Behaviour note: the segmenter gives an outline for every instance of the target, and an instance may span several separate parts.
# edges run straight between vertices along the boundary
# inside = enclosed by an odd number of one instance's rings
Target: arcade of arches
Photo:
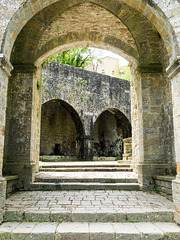
[[[35,174],[38,169],[38,159],[40,146],[40,120],[41,102],[41,93],[40,82],[42,78],[41,64],[49,57],[58,52],[77,47],[91,46],[110,50],[125,57],[131,63],[131,108],[133,160],[141,187],[145,190],[151,188],[152,177],[157,174],[170,174],[176,168],[178,173],[173,183],[173,200],[176,207],[175,219],[180,222],[180,86],[180,59],[179,55],[180,33],[180,23],[179,18],[180,4],[178,0],[114,0],[110,1],[98,0],[45,0],[21,0],[7,1],[3,0],[0,9],[1,16],[0,23],[0,103],[0,151],[1,173],[4,160],[6,171],[12,174],[19,174],[21,185],[25,189],[29,189],[30,184],[34,179]],[[1,177],[1,207],[3,207],[5,182]]]
[[[131,137],[131,126],[130,121],[131,117],[130,82],[118,78],[114,78],[97,73],[57,63],[51,63],[46,65],[42,72],[43,79],[42,94],[41,130],[40,151],[40,155],[54,155],[59,147],[59,155],[70,156],[76,159],[92,160],[93,156],[122,156],[122,148],[123,138]]]

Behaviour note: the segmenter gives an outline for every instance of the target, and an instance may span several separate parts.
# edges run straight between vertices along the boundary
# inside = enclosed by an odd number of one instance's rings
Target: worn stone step
[[[41,182],[58,183],[90,183],[137,183],[138,181],[137,179],[131,178],[114,178],[92,178],[94,177],[90,178],[62,178],[62,179],[54,177],[55,178],[50,178],[36,177],[35,181],[37,182]]]
[[[50,191],[69,190],[120,190],[135,191],[140,189],[140,185],[137,183],[102,183],[96,182],[98,183],[90,182],[85,182],[81,183],[77,182],[64,182],[58,183],[40,182],[35,182],[31,184],[31,190],[46,191]]]
[[[93,167],[91,168],[100,167],[129,167],[132,165],[126,162],[118,163],[117,161],[113,162],[102,162],[98,161],[96,162],[90,161],[86,161],[84,162],[40,162],[40,167],[43,168],[47,167],[50,168],[71,168],[84,167],[82,168],[89,167]]]
[[[37,183],[38,182],[50,182],[54,183],[77,182],[81,183],[85,182],[86,183],[90,183],[94,182],[95,183],[137,183],[137,178],[135,174],[130,172],[74,172],[68,173],[70,172],[40,172],[38,173],[37,173],[35,178]]]
[[[180,227],[173,223],[166,223],[162,222],[152,223],[146,222],[148,223],[98,223],[94,222],[90,223],[85,222],[81,223],[74,222],[50,223],[44,222],[40,223],[36,222],[23,223],[15,222],[11,222],[9,223],[3,223],[0,227],[0,238],[6,240],[20,240],[24,239],[29,240],[42,240],[78,240],[116,240],[120,239],[123,240],[143,240],[147,239],[152,240],[176,240],[180,239]]]
[[[103,164],[105,165],[98,164],[100,165],[96,164],[96,165],[91,164],[85,165],[87,164],[76,164],[76,165],[65,163],[62,164],[58,163],[57,164],[53,162],[52,164],[43,163],[43,165],[41,162],[40,167],[43,168],[47,168],[45,167],[52,168],[85,168],[89,167],[90,168],[94,168],[98,167],[103,168],[101,167],[108,168],[119,167],[123,168],[124,167],[129,167],[127,168],[132,167],[128,164],[115,164],[111,165],[107,164],[109,165]]]
[[[150,209],[152,210],[133,208],[135,209],[127,209],[129,208],[120,209],[118,212],[110,208],[105,210],[91,209],[85,209],[81,208],[74,210],[58,208],[52,208],[48,210],[38,210],[35,208],[29,208],[29,209],[17,211],[17,209],[9,209],[5,211],[4,221],[12,222],[17,221],[34,222],[38,221],[43,222],[69,222],[67,221],[74,222],[122,222],[120,223],[129,222],[173,222],[173,211],[165,209],[163,210],[156,210]]]
[[[83,171],[89,172],[87,171],[102,172],[106,171],[111,172],[115,172],[119,171],[120,172],[124,171],[128,171],[132,172],[133,170],[133,168],[129,167],[78,167],[80,168],[76,167],[72,168],[68,167],[68,168],[59,167],[55,168],[51,167],[47,167],[43,166],[45,167],[40,168],[40,172],[75,172],[73,171],[80,172],[85,172]]]
[[[39,159],[40,161],[45,162],[68,162],[66,161],[71,162],[83,162],[87,160],[85,159],[81,159],[77,156],[60,156],[53,155],[49,156],[40,156]],[[92,158],[91,162],[95,161],[96,163],[96,161],[103,162],[114,162],[121,159],[119,158],[121,157],[93,157],[93,160]]]

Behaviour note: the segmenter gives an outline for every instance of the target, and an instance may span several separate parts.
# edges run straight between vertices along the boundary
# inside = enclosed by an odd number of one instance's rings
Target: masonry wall
[[[130,123],[131,115],[130,90],[130,82],[128,81],[117,78],[113,78],[106,75],[101,74],[88,71],[70,66],[56,63],[49,63],[43,70],[42,104],[53,99],[60,99],[66,102],[72,106],[76,110],[80,117],[84,125],[85,133],[87,135],[92,135],[94,125],[97,119],[102,112],[108,109],[117,109],[122,112],[129,121]]]
[[[122,142],[123,137],[129,137],[131,133],[130,117],[131,113],[130,102],[130,82],[119,78],[115,78],[66,65],[55,63],[50,63],[43,69],[42,92],[42,103],[46,103],[41,106],[46,105],[47,101],[56,100],[62,100],[71,105],[78,114],[83,125],[84,130],[85,148],[89,155],[96,156],[110,156],[114,155],[118,156],[122,155]],[[57,109],[54,114],[54,121],[57,122],[56,129],[62,122],[66,122],[66,127],[61,125],[61,129],[65,129],[69,126],[68,131],[72,133],[72,137],[66,134],[66,138],[60,128],[55,130],[55,124],[53,128],[46,122],[49,122],[47,115],[50,115],[50,111],[54,109],[50,107],[47,111],[42,107],[41,142],[41,154],[53,154],[53,150],[55,143],[55,139],[58,139],[57,134],[62,137],[68,146],[71,141],[72,146],[71,150],[64,146],[64,152],[60,151],[62,155],[76,155],[79,148],[75,139],[78,131],[72,128],[73,120],[74,122],[73,116],[70,122],[70,115],[57,114]],[[117,115],[106,111],[107,110],[111,110],[111,112],[115,110],[120,112],[123,115],[119,119]],[[54,139],[46,136],[52,134]],[[65,112],[65,107],[63,111]]]

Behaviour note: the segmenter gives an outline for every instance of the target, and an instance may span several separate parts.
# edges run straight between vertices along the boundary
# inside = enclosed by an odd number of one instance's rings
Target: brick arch
[[[158,8],[156,4],[149,4],[148,1],[136,1],[136,4],[131,1],[121,1],[121,2],[114,0],[113,2],[105,1],[98,1],[94,0],[93,3],[105,8],[106,9],[111,12],[122,20],[124,24],[128,27],[134,38],[140,53],[140,64],[144,67],[151,64],[153,65],[159,64],[159,57],[157,53],[159,48],[158,43],[160,41],[159,37],[160,35],[162,39],[166,46],[168,53],[172,60],[178,52],[178,46],[171,26],[162,11]],[[44,27],[47,27],[48,23],[47,18],[49,17],[56,16],[56,9],[54,3],[57,7],[59,3],[61,6],[60,11],[64,12],[73,5],[68,1],[49,1],[44,2],[39,0],[40,1],[34,2],[28,1],[24,6],[20,8],[14,16],[8,27],[5,38],[3,48],[4,52],[10,57],[11,51],[17,36],[19,38],[21,34],[19,34],[25,24],[29,21],[27,27],[31,29],[34,36],[39,40],[38,35]],[[134,21],[133,16],[136,16],[138,20],[138,28],[146,30],[149,29],[149,34],[144,34],[148,44],[146,45],[143,44],[143,34],[136,35],[136,30],[133,23]],[[34,21],[33,16],[40,16],[39,21],[38,29],[35,29],[33,25],[28,25]],[[143,58],[144,53],[143,50],[145,46],[152,58],[150,58],[149,62]],[[78,1],[73,1],[73,4],[76,5],[83,2],[76,0]],[[26,63],[27,59],[23,59],[19,64]],[[43,18],[45,24],[42,27],[41,22]],[[23,28],[24,33],[26,33],[26,27]],[[18,23],[20,22],[22,24],[16,24],[18,18]],[[28,36],[29,40],[33,37]],[[19,42],[22,44],[25,42],[21,41]],[[128,21],[129,15],[131,19]],[[154,43],[150,39],[154,39]],[[32,46],[28,48],[32,50]],[[14,36],[10,39],[9,36]],[[50,11],[46,12],[48,8]],[[27,49],[26,45],[23,46]],[[17,45],[16,47],[17,51],[18,49]],[[26,56],[29,56],[28,52]],[[35,46],[33,43],[33,47]]]

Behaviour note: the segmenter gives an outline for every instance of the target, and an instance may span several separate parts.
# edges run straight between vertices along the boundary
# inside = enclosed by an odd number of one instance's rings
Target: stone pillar
[[[176,179],[172,181],[173,199],[175,206],[175,214],[174,212],[175,221],[180,224],[180,56],[175,59],[175,60],[172,64],[167,70],[169,74],[169,78],[171,79],[172,91],[173,112],[174,131],[175,155],[177,167],[177,172]]]
[[[88,161],[92,160],[93,157],[92,148],[93,137],[89,135],[86,135],[84,138],[84,160],[90,160]]]
[[[137,166],[135,170],[138,174],[139,182],[141,185],[143,190],[148,190],[153,188],[153,184],[152,177],[155,175],[166,175],[170,167],[166,158],[166,151],[164,142],[166,131],[166,126],[164,126],[164,120],[165,116],[163,108],[165,103],[164,94],[165,90],[163,73],[154,72],[154,73],[149,72],[148,73],[149,69],[136,69],[133,73],[132,81],[131,85],[132,93],[132,125],[133,147],[133,157],[135,160]]]
[[[12,70],[13,67],[12,66],[4,54],[0,54],[0,222],[2,222],[3,218],[3,210],[5,202],[6,194],[6,180],[2,176],[3,157],[4,151],[4,141],[5,121],[6,109],[7,97],[8,79]]]
[[[39,134],[40,114],[40,106],[41,78],[39,74],[41,70],[38,71],[35,66],[31,65],[24,65],[22,66],[14,66],[14,70],[9,80],[8,91],[7,111],[6,126],[5,153],[4,157],[5,161],[4,167],[7,174],[18,174],[20,178],[19,181],[19,187],[25,189],[29,189],[30,185],[30,182],[34,180],[35,173],[38,169],[39,141],[40,132]]]

